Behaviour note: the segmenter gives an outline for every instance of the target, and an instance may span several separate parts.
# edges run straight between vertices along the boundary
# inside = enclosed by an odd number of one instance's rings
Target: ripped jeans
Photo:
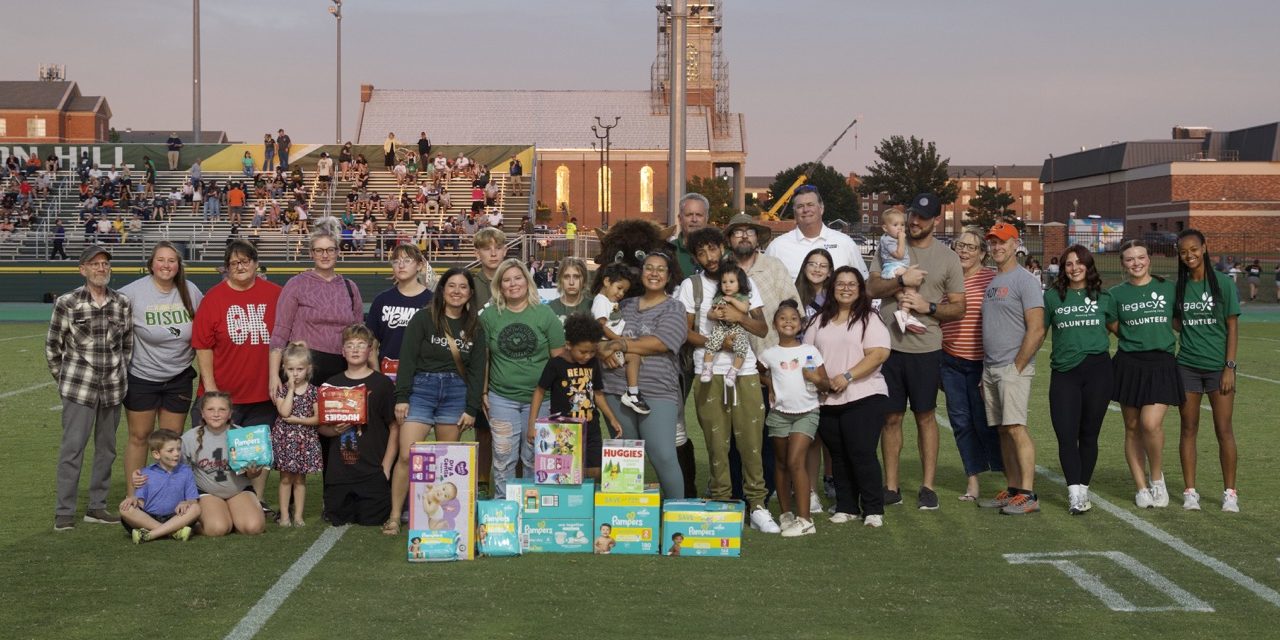
[[[488,395],[489,405],[489,422],[492,435],[493,457],[492,468],[493,496],[498,499],[505,499],[507,482],[515,480],[517,463],[524,467],[523,478],[533,483],[533,447],[526,438],[532,404],[508,399],[491,391]],[[543,401],[538,417],[545,418],[549,415],[550,402]]]

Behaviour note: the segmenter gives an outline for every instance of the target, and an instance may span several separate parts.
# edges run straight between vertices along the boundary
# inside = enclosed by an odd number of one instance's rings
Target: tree
[[[108,142],[114,143],[118,143],[121,141],[121,137],[118,131],[114,127],[110,127],[108,135]]]
[[[988,230],[998,222],[1004,222],[1014,224],[1020,231],[1024,228],[1024,224],[1009,207],[1015,202],[1015,197],[1009,193],[1001,190],[995,186],[979,185],[976,191],[976,195],[970,200],[966,214],[966,223],[981,226],[984,230]]]
[[[816,187],[824,202],[824,220],[829,221],[838,219],[853,222],[861,221],[856,197],[845,176],[832,167],[822,164],[816,167],[806,183]],[[775,198],[779,197],[803,174],[808,170],[812,163],[804,163],[779,172],[770,187],[770,191]],[[780,217],[784,219],[794,218],[789,204],[780,213]],[[767,203],[766,209],[772,206],[772,201]]]
[[[958,195],[958,188],[948,176],[949,158],[940,158],[934,142],[926,142],[913,136],[907,139],[899,135],[881,141],[875,150],[879,160],[869,167],[858,188],[858,193],[862,195],[884,193],[888,195],[887,205],[909,205],[915,195],[923,193],[934,193],[943,205],[954,202]]]
[[[733,189],[729,180],[724,178],[695,176],[686,184],[686,193],[698,193],[707,198],[711,206],[711,211],[708,212],[708,223],[724,226],[737,211],[733,207]]]

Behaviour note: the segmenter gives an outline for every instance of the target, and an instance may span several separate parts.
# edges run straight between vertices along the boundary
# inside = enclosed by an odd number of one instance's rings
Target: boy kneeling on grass
[[[182,463],[181,437],[169,429],[158,429],[148,437],[148,444],[155,463],[141,470],[148,482],[136,489],[134,497],[126,498],[119,506],[122,523],[135,544],[170,537],[184,542],[191,536],[192,527],[200,515],[197,489],[194,476],[190,467]]]

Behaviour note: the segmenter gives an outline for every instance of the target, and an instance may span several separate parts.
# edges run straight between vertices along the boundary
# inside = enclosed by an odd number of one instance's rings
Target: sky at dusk
[[[1274,37],[1280,3],[1269,1],[1190,2],[1181,0],[1040,2],[881,2],[822,0],[729,0],[724,3],[724,51],[730,66],[731,110],[746,114],[749,175],[767,175],[816,157],[855,115],[861,123],[826,160],[842,172],[860,171],[874,159],[874,144],[891,134],[916,135],[932,141],[956,164],[1040,164],[1045,157],[1121,140],[1165,138],[1174,124],[1232,129],[1280,120],[1280,38]],[[361,83],[389,89],[647,89],[656,46],[656,13],[653,0],[511,1],[345,0],[343,12],[343,136],[354,139]],[[50,1],[9,7],[0,26],[6,53],[0,57],[0,80],[34,80],[39,63],[61,63],[84,94],[107,96],[116,129],[190,129],[191,121],[192,32],[190,0]],[[334,23],[327,0],[203,0],[202,7],[202,128],[227,130],[233,141],[258,141],[263,133],[284,126],[298,143],[334,141]]]

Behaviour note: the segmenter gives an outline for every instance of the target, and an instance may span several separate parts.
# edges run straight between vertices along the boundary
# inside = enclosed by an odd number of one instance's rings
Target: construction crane
[[[803,185],[809,180],[816,169],[844,136],[859,121],[855,118],[835,139],[808,168],[804,173],[800,175],[786,191],[777,198],[770,209],[762,214],[762,220],[780,221],[780,214],[792,197],[796,189]]]

